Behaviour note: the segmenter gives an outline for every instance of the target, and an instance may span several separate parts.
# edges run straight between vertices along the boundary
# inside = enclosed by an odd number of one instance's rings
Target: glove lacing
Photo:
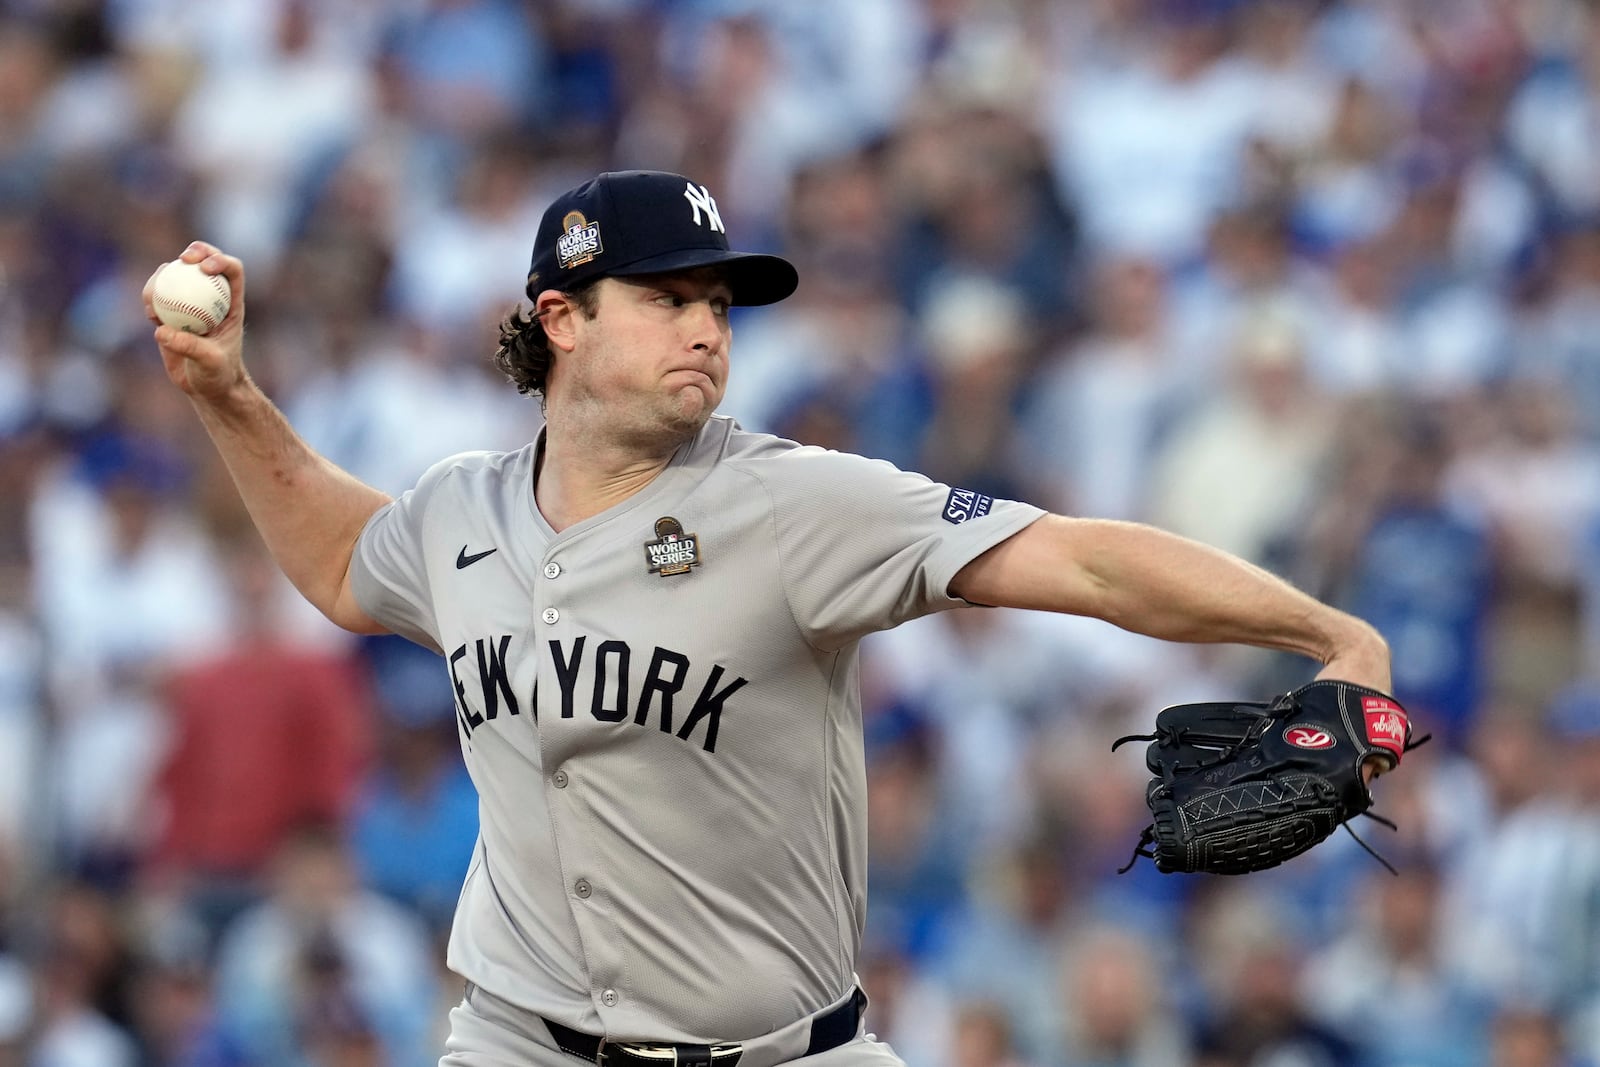
[[[1352,838],[1371,856],[1386,868],[1393,875],[1398,876],[1399,872],[1392,864],[1356,834],[1347,819],[1340,824]],[[1370,810],[1360,813],[1393,831],[1398,831],[1397,823]],[[1428,733],[1414,740],[1409,737],[1402,744],[1402,754],[1420,746],[1432,739],[1432,734]]]
[[[1258,722],[1251,725],[1241,737],[1220,739],[1213,735],[1201,733],[1185,726],[1175,728],[1158,726],[1155,733],[1126,735],[1115,740],[1111,747],[1113,752],[1122,744],[1131,741],[1154,741],[1163,746],[1177,747],[1187,743],[1192,735],[1198,738],[1193,747],[1202,748],[1209,747],[1205,742],[1227,741],[1224,746],[1214,757],[1198,759],[1192,766],[1196,771],[1228,761],[1248,743],[1254,741],[1265,731],[1267,723],[1275,716],[1269,712],[1261,715]],[[1156,840],[1155,828],[1153,823],[1144,828],[1127,863],[1115,872],[1121,875],[1132,869],[1140,856],[1156,860],[1157,856],[1153,848]],[[1158,765],[1165,783],[1171,789],[1175,784],[1175,777],[1170,761],[1164,760]]]

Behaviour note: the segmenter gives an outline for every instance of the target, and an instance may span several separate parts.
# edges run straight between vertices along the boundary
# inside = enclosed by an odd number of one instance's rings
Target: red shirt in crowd
[[[265,639],[180,670],[168,681],[167,702],[173,734],[168,758],[155,786],[166,822],[153,857],[159,867],[187,874],[249,877],[259,873],[288,832],[307,823],[335,823],[342,819],[367,766],[373,739],[373,695],[362,672],[353,660]]]

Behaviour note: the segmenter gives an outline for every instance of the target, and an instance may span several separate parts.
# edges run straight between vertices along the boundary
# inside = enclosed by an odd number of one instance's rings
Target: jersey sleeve
[[[797,622],[816,648],[835,648],[860,637],[930,613],[967,604],[947,592],[950,582],[967,563],[1046,514],[1041,508],[946,485],[879,460],[813,448],[802,448],[762,469],[773,504],[782,580]]]
[[[358,604],[369,617],[392,631],[436,652],[442,650],[424,546],[424,535],[428,514],[457,457],[441,461],[425,473],[415,487],[383,507],[370,518],[357,539],[351,562],[350,582]]]

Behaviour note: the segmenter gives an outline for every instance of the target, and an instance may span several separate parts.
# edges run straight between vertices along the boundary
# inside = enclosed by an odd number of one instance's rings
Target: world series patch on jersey
[[[665,577],[689,572],[690,568],[700,563],[698,540],[695,534],[685,534],[681,524],[673,517],[662,517],[653,524],[657,539],[644,545],[650,571]]]
[[[612,509],[558,532],[545,523],[533,496],[535,444],[512,453],[474,453],[446,460],[367,524],[351,567],[360,606],[382,624],[442,653],[454,695],[464,758],[482,797],[480,837],[449,944],[450,967],[494,995],[582,1032],[688,1042],[759,1034],[848,994],[865,921],[866,789],[857,658],[860,637],[961,603],[945,591],[962,566],[1044,514],[1030,505],[966,494],[889,464],[746,432],[717,415],[649,486]],[[484,556],[458,570],[463,545]]]

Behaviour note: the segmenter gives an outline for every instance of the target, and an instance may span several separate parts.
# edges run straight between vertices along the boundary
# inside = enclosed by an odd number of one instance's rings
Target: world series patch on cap
[[[604,276],[628,277],[716,266],[724,271],[735,304],[749,306],[776,303],[793,293],[799,281],[795,267],[780,256],[731,250],[718,204],[708,189],[677,173],[638,170],[604,173],[561,195],[545,211],[537,234],[526,289],[530,300],[546,289],[569,290]]]

